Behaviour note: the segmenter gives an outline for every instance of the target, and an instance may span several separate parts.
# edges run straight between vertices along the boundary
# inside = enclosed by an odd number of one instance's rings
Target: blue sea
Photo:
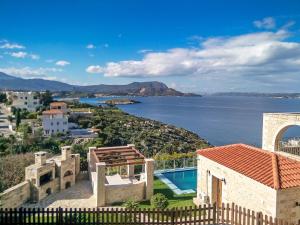
[[[262,126],[263,112],[296,112],[300,111],[300,99],[291,99],[260,97],[238,97],[216,96],[205,96],[203,97],[127,97],[140,101],[141,104],[126,105],[118,106],[123,110],[131,114],[142,117],[153,119],[187,129],[196,133],[200,136],[206,139],[213,145],[221,145],[235,143],[243,143],[261,146]],[[103,100],[111,99],[113,97],[106,97],[102,98],[82,98],[81,102],[98,105]],[[285,137],[300,136],[300,127],[292,127],[285,133]]]

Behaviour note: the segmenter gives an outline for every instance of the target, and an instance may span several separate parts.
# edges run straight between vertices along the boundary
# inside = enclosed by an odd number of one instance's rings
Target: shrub
[[[169,203],[167,197],[164,195],[160,193],[156,193],[158,194],[153,195],[151,199],[151,205],[153,208],[164,209],[167,207]]]
[[[128,200],[122,205],[127,209],[134,209],[138,208],[138,203],[136,201],[132,200]]]

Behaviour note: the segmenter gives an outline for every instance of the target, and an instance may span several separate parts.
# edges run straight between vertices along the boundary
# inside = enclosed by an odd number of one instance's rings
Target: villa
[[[300,114],[290,113],[278,113],[272,114],[268,113],[264,114],[263,137],[263,149],[243,144],[236,144],[210,148],[197,151],[197,169],[198,173],[197,184],[197,196],[194,200],[195,204],[208,203],[216,203],[220,208],[222,203],[234,203],[243,207],[261,212],[267,215],[295,223],[299,223],[300,215],[300,165],[299,156],[290,154],[286,148],[281,149],[279,143],[284,131],[290,126],[299,124]]]
[[[40,101],[37,96],[35,92],[15,92],[9,91],[11,92],[6,92],[7,96],[7,97],[12,104],[11,103],[11,108],[13,107],[19,109],[25,109],[30,112],[34,112],[41,106]]]
[[[68,119],[68,115],[61,110],[55,109],[51,109],[43,112],[42,121],[43,128],[44,134],[45,135],[50,136],[48,135],[53,135],[59,133],[66,133],[69,129]]]
[[[130,199],[138,201],[150,199],[153,194],[153,183],[154,163],[154,159],[146,159],[140,152],[135,149],[134,145],[126,145],[128,146],[108,147],[99,148],[93,147],[89,148],[88,158],[89,168],[89,175],[96,201],[95,206],[103,206],[118,202],[122,202]],[[140,168],[140,173],[136,175],[136,169]]]

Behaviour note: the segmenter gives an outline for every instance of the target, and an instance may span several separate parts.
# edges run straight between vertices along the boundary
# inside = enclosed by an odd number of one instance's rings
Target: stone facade
[[[286,221],[290,221],[296,224],[300,224],[300,188],[298,187],[294,187],[296,188],[291,188],[279,190],[277,193],[277,217],[285,220]]]
[[[222,187],[221,192],[222,193],[221,202],[228,203],[234,203],[253,210],[262,212],[268,215],[276,216],[276,197],[277,195],[276,190],[269,187],[260,183],[237,172],[221,165],[202,156],[198,155],[198,163],[197,186],[197,197],[196,201],[198,204],[205,203],[210,203],[212,204],[216,202],[214,195],[213,180],[215,178],[219,179],[222,183]]]
[[[278,151],[279,147],[279,141],[281,140],[282,136],[287,129],[291,126],[296,125],[300,125],[300,113],[264,113],[263,118],[263,128],[262,145],[262,149],[272,151]]]
[[[35,153],[35,164],[29,166],[25,168],[25,182],[19,184],[3,192],[1,195],[3,199],[3,205],[6,207],[18,207],[24,203],[28,201],[33,202],[37,202],[49,195],[60,191],[70,187],[74,185],[76,181],[76,177],[80,174],[80,158],[79,154],[71,154],[71,150],[70,146],[62,147],[62,156],[57,156],[47,159],[47,152],[39,152]]]

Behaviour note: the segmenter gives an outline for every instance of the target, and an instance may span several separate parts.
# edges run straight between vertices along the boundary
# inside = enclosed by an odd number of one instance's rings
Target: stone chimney
[[[48,153],[41,151],[40,152],[36,152],[35,155],[35,164],[40,165],[45,165],[46,163],[46,154]]]
[[[62,160],[66,160],[70,158],[71,156],[71,146],[65,146],[61,148],[62,154]]]

